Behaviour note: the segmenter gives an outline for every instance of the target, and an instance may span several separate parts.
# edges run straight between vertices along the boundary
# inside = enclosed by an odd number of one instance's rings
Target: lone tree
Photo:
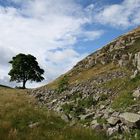
[[[28,80],[32,82],[33,81],[40,82],[45,78],[41,76],[43,75],[41,74],[44,74],[44,70],[39,67],[38,62],[37,62],[35,57],[29,54],[27,55],[23,54],[19,54],[12,58],[12,60],[8,63],[12,64],[12,68],[9,73],[8,73],[11,77],[10,81],[15,81],[19,83],[21,82],[23,83],[23,87],[21,88],[25,89],[26,87],[26,83]]]

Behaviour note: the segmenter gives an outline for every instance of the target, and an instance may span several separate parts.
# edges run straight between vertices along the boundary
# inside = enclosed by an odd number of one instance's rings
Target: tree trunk
[[[25,87],[26,83],[26,81],[23,81],[23,87],[21,88],[26,89],[26,85]]]

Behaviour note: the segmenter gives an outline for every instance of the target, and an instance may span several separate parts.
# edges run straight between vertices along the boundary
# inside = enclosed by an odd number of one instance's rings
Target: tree
[[[19,83],[21,82],[23,83],[23,87],[21,88],[25,89],[26,87],[25,85],[28,80],[32,82],[33,81],[37,82],[41,82],[44,78],[43,76],[42,78],[42,74],[44,74],[44,70],[39,67],[38,62],[37,62],[35,57],[29,54],[27,55],[23,54],[19,54],[12,58],[13,59],[9,62],[12,66],[12,68],[9,73],[8,73],[11,77],[10,81],[15,81]]]

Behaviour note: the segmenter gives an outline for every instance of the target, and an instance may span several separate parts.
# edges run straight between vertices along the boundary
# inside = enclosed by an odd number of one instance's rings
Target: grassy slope
[[[115,69],[116,69],[117,71],[118,67],[112,64],[102,65],[99,64],[94,67],[90,69],[86,69],[80,72],[78,72],[78,70],[74,68],[70,70],[70,71],[59,77],[55,80],[47,85],[43,86],[49,88],[57,88],[59,82],[62,78],[65,75],[69,76],[69,80],[70,84],[79,83],[83,81],[87,80],[97,75],[102,75],[100,74],[105,73],[111,71]],[[131,47],[125,49],[124,52],[133,53],[133,54],[139,51],[140,51],[140,38],[137,38],[135,43],[133,44],[135,45],[129,46]],[[123,38],[128,38],[128,36],[133,36],[136,32],[140,37],[140,27],[139,27],[126,34],[125,34],[115,39],[112,42],[108,43],[111,44],[117,41],[118,39]],[[108,48],[108,44],[101,49],[102,50],[106,50]],[[96,53],[94,53],[89,56],[92,56]],[[72,75],[69,73],[73,72],[73,74]],[[83,61],[85,60],[84,58]],[[115,52],[116,54],[116,51]],[[112,53],[113,55],[113,52]]]
[[[4,85],[0,85],[0,87],[5,88],[12,88]]]
[[[94,140],[103,140],[107,139],[101,135],[96,134],[91,130],[84,129],[79,126],[71,127],[53,113],[48,112],[46,108],[40,108],[36,103],[25,91],[13,89],[3,88],[1,86],[0,91],[0,140],[57,140]],[[35,123],[39,121],[39,125],[33,128],[28,127],[30,123]]]
[[[72,70],[65,74],[65,75],[69,76],[69,83],[71,84],[80,83],[89,79],[96,76],[100,76],[108,72],[117,71],[121,71],[119,70],[126,72],[128,75],[128,77],[123,79],[116,79],[106,83],[105,85],[100,85],[102,88],[102,86],[108,89],[113,89],[116,94],[112,97],[112,106],[114,109],[122,111],[123,110],[130,106],[135,104],[139,104],[139,102],[138,101],[134,101],[132,95],[133,91],[140,85],[140,78],[139,74],[134,80],[129,79],[132,74],[132,66],[131,62],[128,68],[121,68],[116,65],[114,65],[111,63],[110,63],[106,65],[96,65],[95,67],[88,69],[83,69],[83,71],[78,72],[78,70],[74,68]],[[140,51],[140,38],[138,38],[135,43],[131,46],[123,50],[125,55],[126,52],[129,53],[135,54],[136,52]],[[58,83],[60,82],[63,75],[61,76],[51,83],[45,86],[45,87],[50,88],[56,88],[58,87]],[[129,36],[133,36],[134,32],[137,32],[139,36],[140,34],[140,27],[130,32]],[[127,35],[122,35],[124,36],[120,36],[119,38],[127,38]],[[101,49],[104,50],[108,47],[106,46]],[[71,72],[73,72],[72,76],[71,73]],[[112,42],[113,43],[115,40]],[[92,53],[91,55],[93,55]]]

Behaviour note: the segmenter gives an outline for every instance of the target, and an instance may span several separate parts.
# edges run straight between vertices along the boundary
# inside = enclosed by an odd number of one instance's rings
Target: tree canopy
[[[35,57],[29,54],[28,55],[22,54],[21,53],[19,54],[12,58],[13,59],[9,62],[12,66],[12,68],[8,74],[9,74],[11,78],[10,81],[15,81],[19,83],[21,82],[23,83],[23,87],[21,88],[25,89],[26,87],[25,85],[28,80],[32,82],[33,81],[37,82],[41,82],[44,78],[42,75],[44,74],[44,70],[40,68],[38,63]]]

